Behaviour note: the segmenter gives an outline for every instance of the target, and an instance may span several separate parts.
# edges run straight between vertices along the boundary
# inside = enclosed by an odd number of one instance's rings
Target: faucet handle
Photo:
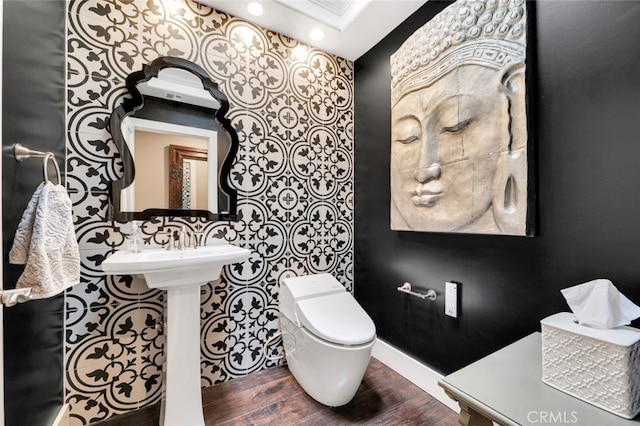
[[[166,234],[168,238],[165,249],[169,251],[174,250],[175,250],[175,240],[173,232],[167,232]]]
[[[197,243],[196,235],[194,233],[190,232],[187,233],[188,239],[188,248],[192,249],[196,249],[198,244]]]

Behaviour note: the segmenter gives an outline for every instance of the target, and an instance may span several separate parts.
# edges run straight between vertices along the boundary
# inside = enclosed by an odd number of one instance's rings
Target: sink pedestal
[[[200,354],[200,287],[208,282],[219,279],[223,265],[240,262],[248,258],[250,254],[249,250],[228,244],[221,244],[190,250],[181,250],[169,251],[159,248],[145,249],[138,253],[118,251],[103,261],[102,268],[107,274],[124,275],[143,275],[148,287],[166,290],[165,339],[165,352],[163,394],[161,405],[161,426],[204,426],[201,395]]]
[[[167,298],[165,318],[165,342],[164,387],[161,405],[160,422],[161,426],[178,426],[182,425],[197,426],[204,426],[201,393],[200,351],[200,288],[205,282],[189,286],[177,287],[167,289]]]

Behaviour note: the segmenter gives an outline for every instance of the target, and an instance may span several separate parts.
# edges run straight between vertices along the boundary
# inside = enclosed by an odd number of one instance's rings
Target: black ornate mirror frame
[[[237,219],[237,191],[229,185],[228,179],[233,161],[238,150],[239,144],[238,136],[229,119],[224,116],[229,111],[229,103],[227,97],[218,88],[218,84],[212,81],[205,70],[192,62],[181,58],[169,57],[160,57],[149,64],[144,65],[142,70],[129,74],[126,80],[126,86],[131,97],[123,99],[123,103],[114,110],[110,117],[110,130],[123,162],[123,175],[121,179],[112,182],[110,195],[113,209],[113,218],[117,221],[125,222],[133,220],[147,220],[157,216],[190,217],[204,217],[212,221]],[[122,131],[123,120],[144,106],[144,97],[136,85],[154,78],[158,78],[159,72],[166,68],[177,68],[185,70],[195,75],[201,80],[204,89],[210,93],[220,104],[213,117],[230,138],[230,145],[218,172],[218,190],[222,191],[227,200],[227,210],[215,213],[205,210],[196,210],[153,208],[138,212],[121,211],[121,191],[133,183],[135,175],[135,168],[134,161]]]

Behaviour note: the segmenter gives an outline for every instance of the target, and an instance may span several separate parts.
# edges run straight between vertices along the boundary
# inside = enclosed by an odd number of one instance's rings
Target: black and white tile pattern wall
[[[99,265],[105,257],[122,245],[129,226],[107,220],[109,183],[121,174],[118,155],[107,128],[109,113],[123,99],[125,76],[161,55],[184,57],[205,67],[232,104],[229,116],[240,137],[241,146],[232,171],[232,184],[239,190],[239,221],[231,223],[212,223],[199,219],[165,218],[144,222],[142,229],[148,242],[161,243],[159,233],[185,225],[210,240],[217,238],[253,250],[250,260],[225,268],[220,281],[202,288],[202,383],[205,387],[274,365],[261,351],[266,340],[278,330],[278,280],[284,275],[331,272],[351,291],[353,268],[353,64],[189,0],[69,0],[68,5],[68,120],[67,177],[82,258],[82,282],[66,293],[66,400],[71,406],[72,425],[87,424],[158,401],[161,395],[163,336],[160,327],[164,304],[162,292],[149,290],[143,281],[127,276],[104,276]]]

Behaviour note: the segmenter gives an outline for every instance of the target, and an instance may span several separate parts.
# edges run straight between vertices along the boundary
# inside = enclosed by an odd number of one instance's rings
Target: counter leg
[[[460,408],[460,413],[458,419],[459,424],[462,426],[493,426],[493,422],[478,412],[468,405],[460,401],[458,401]]]

